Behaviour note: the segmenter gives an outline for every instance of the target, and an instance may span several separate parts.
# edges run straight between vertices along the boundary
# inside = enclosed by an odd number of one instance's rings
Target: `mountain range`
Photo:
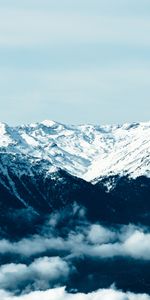
[[[10,127],[2,122],[0,125],[0,149],[1,153],[5,152],[22,156],[28,159],[29,163],[36,164],[37,161],[45,161],[49,165],[47,171],[48,173],[57,171],[57,169],[61,169],[73,175],[86,180],[91,181],[97,178],[110,175],[129,175],[134,178],[142,175],[149,176],[149,170],[150,164],[149,160],[150,150],[150,141],[148,137],[150,136],[150,122],[144,123],[138,123],[119,125],[107,125],[103,126],[83,125],[77,126],[65,125],[48,120],[42,122],[33,124],[14,127]]]
[[[149,248],[145,240],[149,239],[150,215],[150,122],[118,125],[106,125],[102,126],[96,125],[65,125],[50,120],[46,120],[40,123],[11,127],[4,123],[0,123],[0,260],[3,265],[8,264],[33,263],[33,259],[37,259],[38,255],[59,256],[72,266],[73,271],[65,283],[69,290],[89,292],[99,288],[108,287],[114,283],[120,289],[136,292],[145,292],[150,293],[149,270]],[[45,243],[53,237],[52,245],[56,245],[60,238],[59,245],[53,249]],[[137,247],[133,250],[137,241],[145,247],[137,254]],[[22,293],[27,282],[21,284],[16,288]],[[29,242],[32,255],[24,255]],[[24,241],[18,257],[15,244],[19,246]],[[102,246],[99,250],[101,254],[99,259],[95,258],[98,254],[95,246]],[[138,233],[139,234],[131,245],[126,244]],[[42,245],[46,245],[42,253],[37,250]],[[37,239],[38,236],[38,246],[31,249]],[[81,252],[75,250],[77,246],[82,248]],[[83,266],[86,262],[87,266],[84,271]],[[143,234],[142,238],[138,240],[140,234]],[[7,290],[12,290],[9,284]],[[72,242],[75,248],[71,248]],[[64,242],[62,247],[60,241]],[[106,251],[102,251],[106,246]]]

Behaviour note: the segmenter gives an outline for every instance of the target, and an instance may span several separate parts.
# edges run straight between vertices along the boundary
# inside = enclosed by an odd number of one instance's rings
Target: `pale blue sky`
[[[0,0],[0,120],[12,124],[26,123],[50,119],[66,123],[93,123],[97,124],[118,123],[149,120],[150,102],[150,0],[20,0]]]

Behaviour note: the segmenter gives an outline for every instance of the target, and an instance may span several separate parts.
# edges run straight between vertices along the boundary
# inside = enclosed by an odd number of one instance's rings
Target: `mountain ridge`
[[[101,125],[103,126],[86,124],[78,125],[66,125],[50,120],[46,120],[39,123],[32,123],[28,125],[15,126],[11,127],[4,123],[0,123],[0,153],[4,152],[18,154],[25,156],[33,164],[37,159],[47,161],[49,168],[49,172],[55,172],[60,169],[64,170],[72,175],[83,179],[87,181],[97,182],[102,177],[110,175],[116,175],[120,174],[121,176],[128,175],[135,179],[139,176],[150,176],[150,138],[150,122],[132,123],[133,124],[126,123],[122,125]]]

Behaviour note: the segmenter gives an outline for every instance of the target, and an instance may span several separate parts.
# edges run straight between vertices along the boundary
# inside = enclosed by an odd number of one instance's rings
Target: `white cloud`
[[[57,286],[62,286],[70,279],[70,275],[77,270],[74,267],[74,258],[78,259],[84,255],[97,261],[108,258],[119,256],[145,260],[150,260],[150,234],[146,228],[143,229],[133,225],[123,226],[117,229],[113,228],[108,228],[98,224],[93,224],[91,225],[85,222],[84,224],[77,226],[76,231],[69,231],[68,236],[65,238],[59,237],[55,238],[56,233],[55,230],[60,215],[54,216],[54,223],[51,218],[45,227],[47,232],[50,225],[53,233],[51,236],[44,236],[44,229],[43,232],[43,236],[36,235],[31,238],[22,239],[18,242],[10,242],[6,240],[0,240],[0,251],[1,255],[9,254],[18,254],[18,259],[23,256],[32,260],[31,256],[33,255],[40,256],[52,251],[58,255],[62,255],[66,258],[54,257],[48,257],[48,256],[37,258],[29,264],[21,263],[15,263],[5,264],[0,267],[0,289],[5,290],[12,290],[13,292],[22,291],[27,293],[34,290],[45,290]],[[54,289],[43,292],[34,292],[27,295],[15,297],[13,295],[9,295],[3,291],[0,296],[0,300],[22,300],[43,299],[47,300],[51,299],[80,300],[108,300],[112,299],[119,300],[146,300],[150,297],[146,295],[136,295],[129,293],[124,294],[124,293],[111,289],[107,290],[100,290],[96,292],[88,294],[81,294],[71,295],[66,293],[64,289]]]
[[[124,226],[117,230],[107,228],[97,224],[90,225],[85,223],[84,225],[78,227],[75,232],[70,232],[65,239],[60,236],[55,237],[55,229],[50,236],[42,236],[36,235],[29,238],[25,238],[17,242],[11,242],[4,239],[0,241],[0,251],[1,255],[5,255],[7,253],[14,253],[22,256],[29,257],[36,255],[43,255],[48,252],[64,253],[67,255],[71,255],[71,257],[77,257],[81,255],[87,255],[92,257],[101,258],[107,257],[108,258],[116,256],[120,256],[137,258],[145,260],[150,260],[150,233],[144,232],[144,230],[138,227],[132,225]]]
[[[116,233],[106,228],[104,228],[104,227],[97,224],[93,224],[95,225],[91,225],[90,232],[89,230],[88,237],[89,241],[93,243],[94,244],[100,244],[110,242],[112,239],[112,241],[116,239]]]
[[[66,246],[64,240],[60,237],[56,238],[52,237],[48,238],[44,237],[41,237],[37,235],[27,239],[23,239],[18,242],[16,242],[12,243],[4,239],[0,241],[0,252],[1,254],[10,253],[17,253],[26,256],[31,256],[35,254],[39,254],[44,252],[48,250],[55,250],[53,249],[65,250]]]
[[[68,264],[59,257],[44,257],[34,260],[30,265],[20,264],[15,264],[13,263],[0,266],[0,289],[4,289],[17,290],[20,286],[30,290],[30,286],[35,289],[45,289],[56,283],[62,284],[68,278],[70,270]]]
[[[145,294],[141,294],[125,293],[112,289],[103,289],[87,294],[80,293],[74,294],[70,294],[65,291],[65,288],[55,288],[57,289],[53,289],[42,292],[43,291],[33,292],[27,295],[22,295],[17,297],[13,296],[13,295],[1,290],[0,293],[0,299],[3,300],[51,300],[49,299],[58,300],[150,300],[150,296]]]
[[[144,234],[144,232],[137,230],[124,242],[123,247],[124,251],[130,256],[131,256],[135,258],[144,259],[142,258],[150,260],[150,233]]]

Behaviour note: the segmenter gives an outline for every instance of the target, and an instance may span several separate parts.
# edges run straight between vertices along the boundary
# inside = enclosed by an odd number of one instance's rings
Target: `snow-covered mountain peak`
[[[0,132],[1,134],[6,132],[5,131],[6,124],[2,122],[0,122]]]
[[[11,127],[3,123],[0,123],[0,152],[6,152],[22,155],[28,159],[28,157],[33,164],[37,159],[47,161],[48,166],[54,167],[54,169],[60,168],[67,171],[71,174],[85,179],[89,181],[93,180],[93,179],[114,174],[128,174],[133,177],[136,177],[140,175],[150,175],[150,122],[137,123],[118,125],[105,125],[101,126],[97,125],[84,124],[76,126],[74,125],[64,125],[51,120],[46,120],[41,122],[28,125],[24,125],[15,127]]]
[[[101,156],[94,160],[89,168],[87,173],[85,175],[85,179],[88,181],[95,179],[95,182],[100,177],[119,174],[122,175],[129,175],[135,178],[142,175],[150,176],[150,122],[141,123],[125,124],[124,125],[112,128],[113,145],[112,150],[105,155]]]
[[[12,144],[13,140],[11,137],[9,130],[9,126],[6,124],[2,122],[0,124],[0,147],[7,147],[11,142]]]
[[[56,121],[50,120],[45,120],[43,121],[39,124],[43,124],[45,126],[49,127],[53,127],[57,125],[59,123],[54,122]]]

